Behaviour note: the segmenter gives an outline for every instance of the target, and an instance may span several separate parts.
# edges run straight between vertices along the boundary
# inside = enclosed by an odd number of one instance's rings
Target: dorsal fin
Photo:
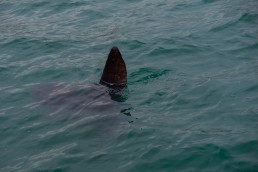
[[[100,82],[100,84],[105,85],[109,87],[125,87],[127,83],[127,72],[125,63],[119,50],[117,47],[113,47],[110,52],[104,68],[102,76]]]

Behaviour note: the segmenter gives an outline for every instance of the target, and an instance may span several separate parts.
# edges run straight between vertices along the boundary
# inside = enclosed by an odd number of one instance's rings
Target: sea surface
[[[0,172],[147,172],[196,171],[233,172],[237,171],[250,172],[258,172],[258,0],[108,0],[0,0],[0,7]],[[104,87],[98,84],[108,53],[113,46],[118,46],[126,63],[128,72],[128,89],[123,101],[111,100]]]

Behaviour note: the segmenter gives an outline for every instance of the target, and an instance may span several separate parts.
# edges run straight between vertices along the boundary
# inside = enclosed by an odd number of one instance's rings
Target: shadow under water
[[[69,120],[68,124],[82,122],[84,126],[91,126],[92,130],[99,135],[103,135],[100,133],[108,133],[115,132],[116,128],[121,123],[127,124],[132,122],[131,117],[129,104],[124,103],[128,96],[128,88],[115,90],[116,89],[109,88],[99,84],[73,84],[57,83],[55,84],[38,84],[33,86],[34,93],[34,97],[38,100],[38,105],[42,107],[45,111],[46,110],[49,116],[59,116],[55,118],[60,118],[65,121]]]

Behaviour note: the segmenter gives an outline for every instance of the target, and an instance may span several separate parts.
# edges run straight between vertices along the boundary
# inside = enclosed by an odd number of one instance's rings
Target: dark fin
[[[127,72],[125,63],[119,50],[117,47],[113,47],[110,52],[107,59],[100,82],[100,84],[105,85],[109,87],[115,88],[116,87],[125,87],[127,83]]]

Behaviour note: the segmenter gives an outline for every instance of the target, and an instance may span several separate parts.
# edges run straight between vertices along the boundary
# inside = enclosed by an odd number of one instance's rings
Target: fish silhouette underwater
[[[92,84],[88,83],[79,83],[75,84],[63,83],[56,83],[38,84],[33,86],[33,91],[34,97],[37,101],[35,104],[37,112],[40,112],[41,116],[44,120],[44,130],[45,128],[44,138],[49,137],[63,137],[64,135],[79,138],[88,138],[84,140],[88,143],[86,144],[101,145],[111,143],[113,138],[118,136],[121,131],[127,126],[134,121],[130,113],[132,108],[126,101],[129,92],[127,86],[127,71],[125,63],[119,50],[117,47],[113,47],[110,52],[106,61],[99,83]],[[67,135],[66,133],[71,133]]]
[[[53,113],[57,113],[61,111],[67,113],[67,111],[72,111],[76,113],[82,113],[92,111],[96,111],[100,112],[108,109],[109,113],[112,108],[117,112],[119,102],[124,102],[127,98],[128,93],[127,84],[127,71],[125,63],[119,50],[117,47],[113,47],[110,52],[107,59],[101,78],[98,84],[86,84],[88,83],[74,84],[61,83],[51,84],[39,84],[35,86],[35,95],[37,99],[41,105],[46,105]],[[129,116],[130,116],[126,109],[122,109],[121,112]]]

